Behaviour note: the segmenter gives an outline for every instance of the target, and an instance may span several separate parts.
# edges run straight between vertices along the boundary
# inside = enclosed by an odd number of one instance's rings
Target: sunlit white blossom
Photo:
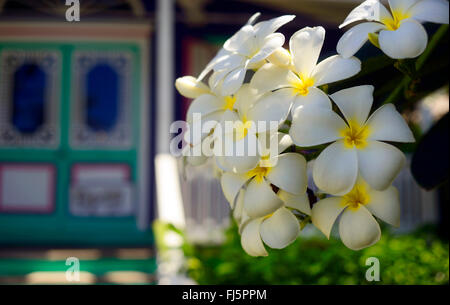
[[[295,15],[286,15],[269,20],[260,22],[254,25],[253,24],[259,14],[252,16],[245,26],[244,26],[236,33],[226,41],[223,47],[198,78],[201,79],[207,75],[211,70],[215,70],[215,76],[212,84],[223,95],[229,95],[233,94],[242,86],[247,70],[259,68],[272,53],[283,45],[285,41],[284,35],[280,33],[275,33],[280,27],[294,19]]]
[[[361,68],[361,63],[356,57],[346,59],[337,55],[329,57],[318,63],[319,56],[325,39],[325,30],[322,26],[313,28],[307,27],[296,32],[290,39],[290,52],[292,64],[288,66],[284,66],[279,64],[268,63],[263,66],[256,72],[251,81],[251,86],[262,93],[270,92],[266,98],[268,104],[277,104],[287,112],[292,105],[293,110],[302,106],[311,105],[328,108],[331,108],[331,104],[327,94],[317,87],[338,81],[348,78],[358,73]],[[283,60],[287,62],[287,58]]]
[[[369,117],[373,99],[373,86],[359,86],[339,91],[330,96],[337,105],[344,116],[345,120],[333,111],[329,109],[314,107],[298,109],[294,115],[290,134],[295,144],[302,147],[309,147],[327,143],[332,143],[322,151],[314,162],[313,173],[314,182],[324,192],[335,195],[342,195],[347,193],[353,188],[359,172],[372,188],[381,190],[389,186],[404,164],[405,156],[397,147],[383,142],[414,142],[413,134],[401,115],[397,112],[392,104],[387,104],[379,108]]]
[[[339,232],[341,239],[346,246],[353,250],[359,250],[370,246],[378,242],[381,236],[381,231],[378,223],[372,215],[396,227],[400,225],[400,205],[398,191],[392,185],[381,191],[372,189],[363,179],[359,178],[357,182],[351,191],[339,197],[329,197],[321,200],[314,205],[312,209],[312,223],[329,238],[333,225],[340,214],[339,227]]]
[[[340,26],[341,28],[352,23],[359,21],[369,21],[358,24],[347,31],[342,37],[338,43],[337,48],[338,53],[345,57],[351,57],[369,40],[383,51],[388,56],[395,59],[415,58],[425,51],[428,41],[428,35],[421,23],[426,22],[445,24],[449,24],[449,3],[445,0],[389,0],[390,11],[382,4],[377,0],[367,0],[352,11],[346,19]]]
[[[257,165],[253,169],[241,174],[230,172],[223,173],[221,180],[222,189],[227,200],[233,205],[236,197],[243,187],[246,189],[243,201],[243,206],[246,213],[251,218],[267,216],[275,211],[283,205],[283,201],[278,195],[278,191],[295,195],[301,195],[306,193],[307,184],[306,161],[303,156],[293,153],[282,153],[278,155],[262,157]],[[280,146],[279,150],[283,151],[292,144],[288,135],[278,134]]]
[[[280,249],[284,248],[296,240],[301,230],[299,220],[294,213],[300,213],[304,215],[311,215],[310,203],[306,192],[299,194],[292,194],[279,189],[277,195],[283,204],[272,213],[262,217],[253,218],[249,217],[244,207],[245,194],[246,190],[242,189],[237,198],[233,211],[233,215],[239,226],[239,232],[241,235],[241,244],[244,250],[251,256],[267,256],[268,254],[264,245],[265,244],[270,247],[276,249]]]

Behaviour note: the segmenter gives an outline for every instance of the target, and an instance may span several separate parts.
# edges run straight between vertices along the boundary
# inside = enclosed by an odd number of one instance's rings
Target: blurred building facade
[[[0,28],[0,244],[16,246],[94,246],[111,245],[134,246],[151,245],[153,241],[150,228],[152,201],[149,197],[151,164],[150,91],[150,51],[153,37],[151,23],[146,17],[146,6],[138,1],[106,1],[81,3],[81,22],[67,22],[65,12],[69,7],[60,1],[1,1]]]

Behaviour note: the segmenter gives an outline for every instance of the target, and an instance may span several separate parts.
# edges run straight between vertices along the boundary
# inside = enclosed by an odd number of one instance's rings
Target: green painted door
[[[32,245],[95,246],[110,245],[125,246],[148,245],[153,243],[151,229],[138,229],[137,220],[143,204],[151,204],[142,199],[142,171],[146,171],[145,160],[141,155],[142,134],[147,132],[141,121],[142,93],[141,87],[147,85],[142,78],[141,48],[138,44],[119,42],[94,43],[90,42],[0,42],[0,245]]]

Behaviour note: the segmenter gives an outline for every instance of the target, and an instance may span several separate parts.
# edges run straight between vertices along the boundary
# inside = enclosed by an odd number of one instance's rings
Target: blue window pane
[[[21,133],[33,133],[44,123],[45,105],[46,74],[40,67],[35,64],[24,64],[18,68],[14,74],[13,102],[12,113],[12,123]]]
[[[108,131],[114,127],[118,119],[119,103],[119,78],[117,72],[107,64],[99,64],[95,66],[88,72],[86,81],[87,81],[86,89],[87,99],[86,121],[88,126],[95,131]]]

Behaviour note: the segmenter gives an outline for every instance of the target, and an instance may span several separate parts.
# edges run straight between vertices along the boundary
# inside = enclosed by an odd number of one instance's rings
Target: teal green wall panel
[[[54,213],[46,215],[35,215],[0,213],[0,245],[58,245],[91,246],[114,245],[122,246],[151,245],[153,241],[152,230],[140,231],[137,227],[135,217],[75,217],[69,213],[69,203],[70,170],[72,165],[78,162],[85,163],[124,163],[130,166],[131,172],[131,180],[137,188],[137,178],[140,170],[145,170],[138,163],[138,159],[140,132],[140,116],[141,86],[147,86],[141,78],[141,67],[140,60],[142,51],[138,44],[117,42],[80,42],[67,43],[47,42],[0,42],[0,53],[5,50],[55,50],[60,52],[62,61],[62,67],[60,83],[60,103],[59,107],[60,133],[59,147],[55,149],[18,148],[8,148],[0,147],[0,163],[7,163],[11,162],[24,163],[32,162],[53,164],[56,169],[56,197]],[[132,116],[133,144],[131,148],[118,150],[108,149],[95,150],[91,149],[72,149],[69,144],[70,116],[72,89],[72,60],[73,52],[78,50],[109,51],[126,51],[132,54]]]

